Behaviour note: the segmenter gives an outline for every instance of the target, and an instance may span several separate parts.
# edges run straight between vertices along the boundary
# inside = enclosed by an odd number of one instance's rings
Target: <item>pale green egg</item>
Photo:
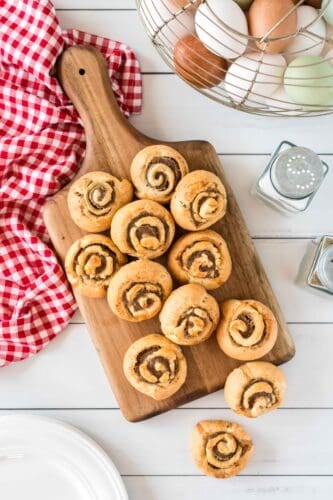
[[[287,93],[294,102],[304,107],[318,107],[333,106],[333,66],[322,57],[309,55],[310,56],[302,56],[295,59],[290,63],[285,72],[284,77],[284,86]]]
[[[244,10],[246,10],[250,5],[253,1],[254,0],[235,0],[236,3]]]
[[[323,0],[322,6],[322,10],[324,10],[324,12],[323,16],[325,20],[328,24],[333,25],[333,0]]]

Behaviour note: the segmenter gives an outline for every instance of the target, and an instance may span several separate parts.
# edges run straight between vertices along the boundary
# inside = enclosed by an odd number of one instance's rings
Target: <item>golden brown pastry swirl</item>
[[[286,384],[284,375],[280,369],[270,363],[259,361],[254,361],[242,365],[230,373],[226,380],[224,394],[227,402],[233,410],[242,415],[253,418],[257,417],[274,409],[281,405],[284,396]]]
[[[138,390],[156,399],[165,399],[177,391],[184,382],[186,377],[186,361],[179,347],[175,345],[161,335],[157,334],[151,334],[140,339],[132,344],[126,353],[123,361],[124,373],[131,384]]]
[[[213,321],[208,311],[201,307],[191,307],[184,312],[179,318],[177,325],[177,332],[182,333],[184,337],[192,338],[205,335],[209,331],[212,329],[212,325]]]
[[[117,178],[106,172],[97,171],[86,174],[73,183],[69,191],[67,199],[70,213],[76,225],[85,230],[91,232],[95,232],[103,231],[109,228],[111,223],[112,218],[117,209],[131,201],[133,194],[132,184],[126,180],[119,181]]]
[[[128,313],[135,321],[140,321],[146,319],[147,315],[151,317],[155,316],[161,309],[163,301],[163,291],[162,287],[159,283],[146,281],[138,282],[134,281],[124,290],[122,299]]]
[[[106,294],[106,290],[112,276],[127,260],[110,239],[102,235],[89,234],[74,242],[68,251],[65,261],[65,267],[68,279],[71,284],[81,294],[90,297],[104,297]]]
[[[181,258],[184,267],[188,272],[192,276],[205,279],[212,279],[217,277],[222,263],[222,259],[218,248],[212,241],[208,244],[204,241],[195,241],[183,251]]]
[[[169,247],[173,239],[175,231],[175,226],[171,215],[163,206],[155,202],[148,200],[140,200],[131,203],[118,210],[112,221],[111,230],[111,236],[121,251],[135,257],[155,258],[163,254]]]
[[[275,391],[273,383],[270,380],[258,378],[260,379],[253,379],[244,390],[242,396],[242,406],[244,410],[248,410],[255,414],[259,413],[263,408],[269,409],[277,403],[278,397]]]
[[[208,294],[206,290],[201,285],[195,284],[190,284],[179,287],[172,292],[166,301],[160,314],[160,319],[162,332],[172,341],[181,345],[194,345],[202,342],[209,338],[215,329],[217,325],[219,317],[219,307],[214,297]]]
[[[194,429],[192,437],[192,451],[194,459],[197,465],[205,474],[218,478],[225,478],[233,476],[239,473],[245,466],[249,460],[252,454],[253,446],[251,439],[247,434],[242,427],[237,424],[224,421],[212,421],[206,420],[198,423]]]
[[[276,342],[278,331],[278,327],[277,322],[271,310],[263,304],[254,300],[228,300],[222,304],[222,310],[223,316],[217,332],[217,339],[221,349],[230,357],[244,361],[257,359],[265,355],[270,352]]]
[[[98,182],[91,181],[87,184],[87,188],[84,197],[87,208],[89,212],[93,214],[98,216],[103,215],[109,212],[111,206],[114,201],[115,197],[115,188],[113,180],[108,180],[110,181]]]
[[[226,212],[227,202],[226,191],[220,179],[214,173],[204,170],[196,170],[186,175],[178,184],[171,201],[171,212],[178,225],[187,230],[196,231],[206,229],[222,218]]]
[[[221,205],[225,203],[222,194],[215,185],[207,186],[205,189],[194,196],[189,205],[190,210],[193,221],[197,227],[207,223],[207,220],[212,219],[215,221],[216,215],[219,212]]]
[[[108,302],[113,312],[119,317],[128,321],[137,322],[149,319],[157,315],[161,309],[164,302],[172,290],[172,280],[170,275],[166,269],[160,264],[156,262],[144,259],[132,262],[122,267],[110,282],[108,290]]]
[[[208,289],[215,289],[222,285],[230,276],[232,265],[230,255],[225,240],[217,233],[210,230],[192,233],[189,233],[180,238],[173,246],[169,252],[168,267],[177,280],[181,282],[199,283]]]
[[[136,188],[136,194],[138,198],[145,199],[145,198],[163,203],[168,202],[171,198],[172,194],[181,178],[188,173],[188,166],[186,160],[175,150],[169,146],[161,145],[153,145],[145,148],[136,155],[131,166],[131,175],[132,181]]]
[[[158,345],[155,345],[140,352],[137,357],[137,361],[134,369],[137,375],[144,381],[148,383],[157,384],[163,387],[165,387],[173,381],[178,371],[178,362],[176,354],[164,347],[164,348]]]

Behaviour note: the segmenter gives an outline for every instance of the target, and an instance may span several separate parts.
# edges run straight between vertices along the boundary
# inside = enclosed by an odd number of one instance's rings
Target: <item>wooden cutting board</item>
[[[222,388],[229,372],[239,363],[225,356],[218,347],[214,336],[199,346],[183,348],[188,364],[188,375],[185,385],[171,398],[158,402],[134,390],[123,375],[122,364],[124,353],[133,341],[146,334],[160,332],[159,320],[155,319],[135,324],[118,319],[109,309],[106,299],[91,299],[75,294],[78,305],[85,320],[98,353],[124,416],[131,421],[139,421],[178,406]],[[90,47],[77,46],[66,50],[59,61],[58,76],[65,91],[76,107],[84,124],[87,138],[86,156],[76,178],[89,171],[106,170],[121,178],[129,178],[130,164],[135,154],[145,146],[159,142],[140,133],[128,122],[119,109],[111,88],[104,60],[100,53]],[[204,141],[183,141],[169,144],[181,152],[187,160],[191,169],[205,168],[219,175],[227,190],[228,196],[228,213],[213,229],[221,233],[228,243],[233,262],[233,272],[227,283],[213,294],[220,302],[228,298],[251,298],[264,302],[272,309],[279,323],[279,335],[274,349],[265,359],[277,364],[288,361],[294,354],[294,346],[280,309],[249,235],[235,198],[226,179],[213,146]],[[70,245],[85,233],[73,223],[68,210],[66,201],[68,185],[47,202],[44,213],[45,222],[57,253],[62,263]]]

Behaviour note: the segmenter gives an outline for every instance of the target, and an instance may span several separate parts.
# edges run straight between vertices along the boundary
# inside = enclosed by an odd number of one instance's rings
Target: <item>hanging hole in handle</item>
[[[86,72],[85,69],[81,68],[79,69],[79,73],[81,76],[85,75]]]

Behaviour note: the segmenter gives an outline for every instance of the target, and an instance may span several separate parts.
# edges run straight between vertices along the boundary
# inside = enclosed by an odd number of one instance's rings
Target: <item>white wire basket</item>
[[[333,0],[306,0],[282,0],[292,4],[284,14],[272,24],[258,36],[254,36],[250,24],[255,2],[280,2],[280,0],[137,0],[138,11],[149,37],[162,57],[174,72],[199,92],[224,105],[249,113],[270,116],[314,116],[331,114],[333,110]],[[218,1],[228,13],[233,23],[225,21],[228,15],[220,15]],[[240,9],[247,4],[248,8]],[[321,5],[319,9],[313,7]]]

